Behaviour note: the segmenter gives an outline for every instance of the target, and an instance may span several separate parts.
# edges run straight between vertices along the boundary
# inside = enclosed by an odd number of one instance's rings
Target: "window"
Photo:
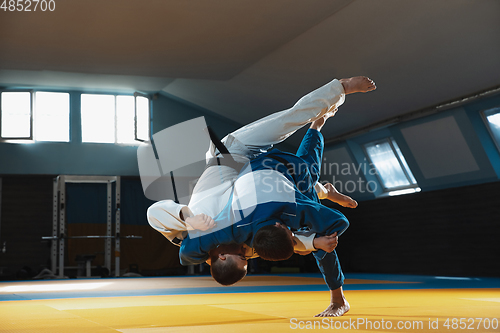
[[[499,149],[500,151],[500,107],[490,109],[483,112],[485,119],[491,134]]]
[[[2,138],[32,139],[31,123],[32,118],[31,97],[31,93],[27,92],[2,92],[1,101],[1,134]]]
[[[149,99],[142,96],[136,96],[136,114],[137,122],[135,136],[137,140],[144,141],[148,140],[149,136],[149,129],[148,131],[149,125]]]
[[[69,142],[69,93],[37,92],[1,92],[1,134],[2,139],[25,139],[39,141]]]
[[[69,93],[35,92],[34,135],[35,141],[50,141],[69,142],[70,124],[69,99]]]
[[[105,143],[113,143],[132,144],[149,139],[149,127],[150,123],[149,100],[147,97],[139,95],[132,96],[118,95],[81,94],[81,114],[82,136],[82,142]]]
[[[115,143],[115,96],[111,95],[93,95],[81,94],[81,115],[82,137],[82,142],[92,142]]]
[[[391,191],[388,195],[394,195],[412,193],[420,190],[414,177],[397,143],[391,138],[386,139],[366,144],[365,146],[365,150],[369,158],[376,169],[379,179],[386,191]]]

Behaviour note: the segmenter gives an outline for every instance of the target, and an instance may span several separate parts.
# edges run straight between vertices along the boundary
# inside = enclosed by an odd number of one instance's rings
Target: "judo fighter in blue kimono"
[[[180,205],[170,200],[161,201],[151,206],[147,213],[150,225],[174,243],[180,245],[180,260],[183,265],[197,264],[206,261],[210,263],[212,274],[216,280],[225,285],[233,284],[245,276],[247,259],[259,255],[266,260],[285,260],[295,252],[303,254],[313,251],[319,267],[331,292],[331,305],[317,316],[341,316],[350,309],[342,291],[343,276],[335,250],[338,238],[348,226],[348,221],[339,211],[321,205],[319,199],[327,199],[353,209],[357,204],[354,200],[340,193],[330,184],[322,185],[318,183],[324,143],[323,137],[319,131],[329,117],[333,116],[344,100],[346,94],[357,92],[367,92],[375,89],[374,82],[365,77],[355,77],[350,79],[334,80],[300,99],[291,109],[273,114],[233,132],[222,140],[223,147],[213,145],[207,154],[211,161],[193,190],[193,195],[188,205]],[[273,144],[283,141],[306,123],[312,123],[295,155],[276,150],[268,151]],[[209,185],[216,178],[218,186]]]

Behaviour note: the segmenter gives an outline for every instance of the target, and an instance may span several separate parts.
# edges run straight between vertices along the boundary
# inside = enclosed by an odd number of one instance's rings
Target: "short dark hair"
[[[294,252],[294,245],[289,235],[285,229],[277,227],[274,225],[269,225],[261,228],[255,233],[253,244],[254,249],[261,258],[266,260],[273,261],[285,260],[291,257]]]
[[[210,267],[212,277],[221,285],[228,286],[234,284],[242,279],[246,276],[247,270],[242,268],[239,268],[234,260],[228,257],[225,261],[219,259],[216,257],[212,258],[211,265],[211,269]]]

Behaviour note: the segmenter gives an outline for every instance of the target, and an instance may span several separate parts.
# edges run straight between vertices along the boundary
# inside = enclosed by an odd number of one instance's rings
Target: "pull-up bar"
[[[66,236],[62,238],[69,239],[105,239],[109,238],[113,239],[117,237],[118,236],[110,236],[92,235],[89,235],[85,236]],[[118,238],[135,239],[142,239],[142,236],[129,235],[127,236],[121,236]],[[62,237],[52,236],[43,236],[42,239],[45,240],[58,240]]]

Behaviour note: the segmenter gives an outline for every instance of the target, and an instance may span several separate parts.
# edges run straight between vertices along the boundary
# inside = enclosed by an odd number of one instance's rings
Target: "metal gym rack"
[[[54,274],[58,270],[58,277],[64,277],[64,265],[65,239],[92,239],[101,238],[105,240],[105,253],[104,251],[105,266],[111,274],[111,264],[112,242],[114,238],[115,277],[120,276],[120,182],[120,176],[85,176],[61,175],[53,179],[53,219],[52,236],[46,237],[42,237],[43,240],[51,240],[51,269]],[[66,228],[66,183],[107,183],[107,212],[106,235],[92,236],[67,236],[65,232]],[[115,208],[115,234],[112,236],[112,209]],[[115,183],[115,203],[113,208],[112,199],[112,184]],[[125,238],[140,239],[142,236],[125,236]],[[90,265],[87,261],[87,276],[89,276]]]

